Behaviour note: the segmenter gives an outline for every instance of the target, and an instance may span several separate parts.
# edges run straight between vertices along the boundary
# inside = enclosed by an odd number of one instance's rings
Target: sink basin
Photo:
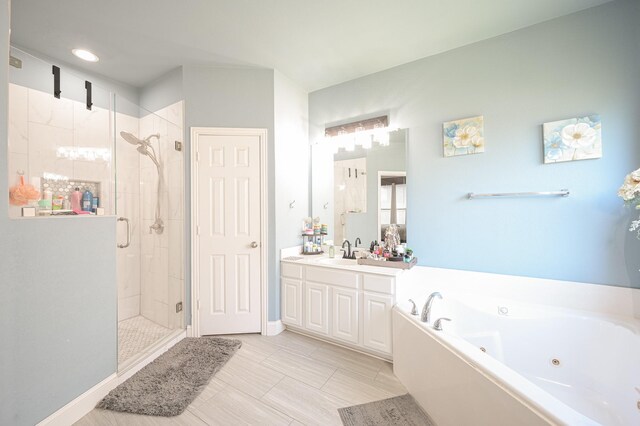
[[[356,265],[357,263],[358,262],[354,259],[334,258],[326,258],[318,260],[318,263],[330,265]]]

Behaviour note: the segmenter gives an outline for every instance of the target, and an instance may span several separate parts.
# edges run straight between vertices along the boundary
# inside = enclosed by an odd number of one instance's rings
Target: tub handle
[[[441,321],[453,321],[449,318],[446,318],[442,317],[444,318],[439,318],[435,321],[433,326],[434,330],[439,331],[443,330],[442,329]]]
[[[417,316],[418,315],[417,308],[415,302],[411,299],[407,300],[411,303],[412,303],[412,306],[411,315]]]

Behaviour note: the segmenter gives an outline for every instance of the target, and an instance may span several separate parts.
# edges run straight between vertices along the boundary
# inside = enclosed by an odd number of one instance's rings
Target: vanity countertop
[[[356,260],[348,259],[344,259],[339,256],[332,258],[325,254],[321,255],[291,255],[282,257],[281,260],[283,262],[299,264],[309,266],[314,266],[355,271],[365,273],[393,276],[399,276],[408,270],[364,265],[359,265]]]

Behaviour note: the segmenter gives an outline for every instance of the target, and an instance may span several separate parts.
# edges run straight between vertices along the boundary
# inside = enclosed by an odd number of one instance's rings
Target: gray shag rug
[[[416,426],[436,426],[433,422],[417,403],[411,395],[406,394],[401,396],[359,405],[348,407],[338,409],[343,425],[348,426],[385,426],[389,425]]]
[[[214,375],[234,354],[241,347],[241,341],[214,337],[202,337],[184,339],[109,393],[96,407],[99,408],[136,414],[169,417],[181,414],[206,386]]]

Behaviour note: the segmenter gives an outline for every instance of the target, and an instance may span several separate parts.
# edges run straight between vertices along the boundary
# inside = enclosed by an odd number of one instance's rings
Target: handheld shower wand
[[[155,150],[150,141],[153,138],[160,140],[160,134],[154,134],[150,135],[144,139],[140,139],[128,132],[122,131],[119,133],[123,139],[129,143],[137,147],[137,151],[141,154],[150,158],[156,167],[158,175],[157,192],[155,214],[155,221],[150,227],[150,234],[153,230],[158,234],[162,234],[164,229],[164,224],[161,218],[161,213],[160,198],[162,190],[163,174],[163,170],[161,160],[157,155]]]

